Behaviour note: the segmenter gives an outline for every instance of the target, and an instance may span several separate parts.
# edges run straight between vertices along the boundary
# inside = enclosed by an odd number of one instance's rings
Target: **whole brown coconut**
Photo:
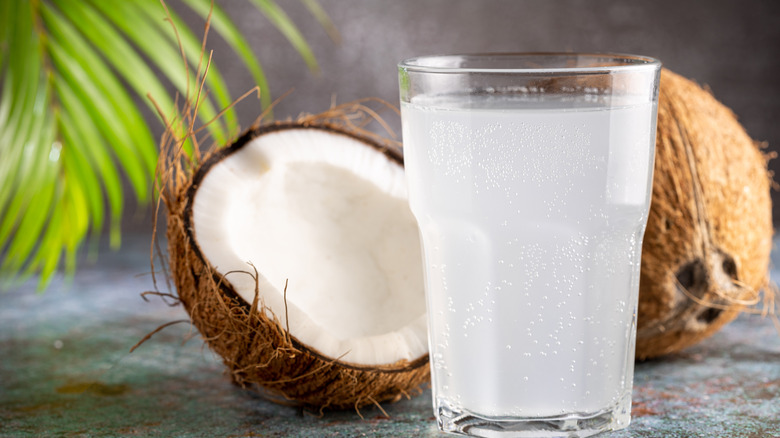
[[[263,291],[257,289],[259,272],[264,267],[255,265],[242,273],[255,277],[254,301],[238,294],[232,283],[237,277],[234,272],[222,272],[205,258],[194,232],[192,203],[205,175],[224,158],[238,152],[247,144],[261,137],[287,131],[329,133],[340,138],[356,140],[383,155],[395,166],[403,166],[400,152],[374,138],[357,133],[350,123],[335,124],[326,117],[311,116],[295,122],[275,123],[251,130],[229,147],[218,150],[202,160],[202,164],[191,169],[182,158],[166,161],[160,175],[170,175],[163,183],[162,199],[167,208],[167,234],[170,269],[179,298],[210,348],[221,356],[233,381],[241,387],[256,389],[275,401],[321,410],[325,408],[356,408],[385,401],[393,401],[418,391],[420,385],[429,380],[427,348],[415,359],[375,365],[354,364],[337,357],[329,357],[302,342],[290,333],[286,312],[288,293],[286,283],[284,287],[285,310],[281,313],[270,311],[264,302]],[[420,248],[410,248],[418,253]],[[300,248],[301,253],[309,248]],[[290,278],[293,286],[296,279]]]
[[[738,122],[733,113],[697,84],[665,69],[661,74],[655,166],[652,201],[642,254],[637,336],[637,358],[649,358],[677,351],[701,341],[735,318],[746,304],[755,303],[760,289],[767,285],[769,258],[773,236],[770,191],[771,179],[767,170],[767,158]]]

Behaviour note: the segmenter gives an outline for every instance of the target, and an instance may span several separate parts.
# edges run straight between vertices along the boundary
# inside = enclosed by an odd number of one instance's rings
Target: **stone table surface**
[[[175,324],[161,331],[130,354],[131,347],[162,324],[188,318],[182,307],[171,307],[156,296],[146,303],[138,294],[152,288],[149,263],[149,239],[145,236],[130,236],[120,252],[101,251],[97,263],[82,263],[72,283],[57,278],[45,293],[36,293],[34,280],[0,295],[0,436],[42,436],[321,437],[443,437],[434,426],[429,390],[422,395],[384,406],[389,418],[375,408],[344,412],[328,412],[321,416],[290,407],[276,405],[231,384],[220,362],[188,323]],[[745,314],[709,339],[676,355],[636,364],[632,425],[628,429],[602,435],[606,438],[660,437],[780,437],[780,336],[769,318]]]

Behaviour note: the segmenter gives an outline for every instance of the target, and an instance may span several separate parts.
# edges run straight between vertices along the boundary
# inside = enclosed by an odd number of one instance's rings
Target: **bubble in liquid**
[[[505,348],[508,350],[511,350],[512,346],[511,348],[511,345],[507,344]]]
[[[444,360],[443,355],[440,353],[436,353],[433,357],[433,364],[435,369],[446,369],[446,364]]]

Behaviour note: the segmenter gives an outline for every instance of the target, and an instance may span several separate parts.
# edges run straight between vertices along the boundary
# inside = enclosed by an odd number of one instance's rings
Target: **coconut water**
[[[433,391],[439,419],[465,413],[488,418],[549,418],[576,412],[588,417],[606,406],[616,407],[628,422],[633,372],[635,326],[642,237],[648,212],[653,160],[654,105],[607,105],[603,96],[568,97],[488,94],[437,98],[418,97],[402,105],[404,150],[411,207],[420,228],[425,262]]]

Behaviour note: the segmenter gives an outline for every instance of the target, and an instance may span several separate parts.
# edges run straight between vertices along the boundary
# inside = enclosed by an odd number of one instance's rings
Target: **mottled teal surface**
[[[128,350],[148,333],[164,323],[187,318],[181,307],[170,307],[157,297],[145,303],[138,294],[151,288],[147,237],[126,243],[122,253],[101,252],[100,262],[91,266],[83,264],[72,285],[57,280],[46,294],[36,294],[34,281],[0,296],[0,436],[145,436],[380,437],[442,437],[435,429],[428,391],[417,397],[385,406],[389,420],[377,409],[363,409],[361,418],[354,411],[325,413],[322,417],[293,408],[276,405],[231,384],[217,358],[205,346],[193,328],[185,323],[174,325],[157,334],[131,354]],[[678,437],[780,437],[780,336],[769,319],[746,314],[708,340],[677,355],[636,365],[633,419],[629,429],[602,436],[612,438],[639,437],[673,438]]]

